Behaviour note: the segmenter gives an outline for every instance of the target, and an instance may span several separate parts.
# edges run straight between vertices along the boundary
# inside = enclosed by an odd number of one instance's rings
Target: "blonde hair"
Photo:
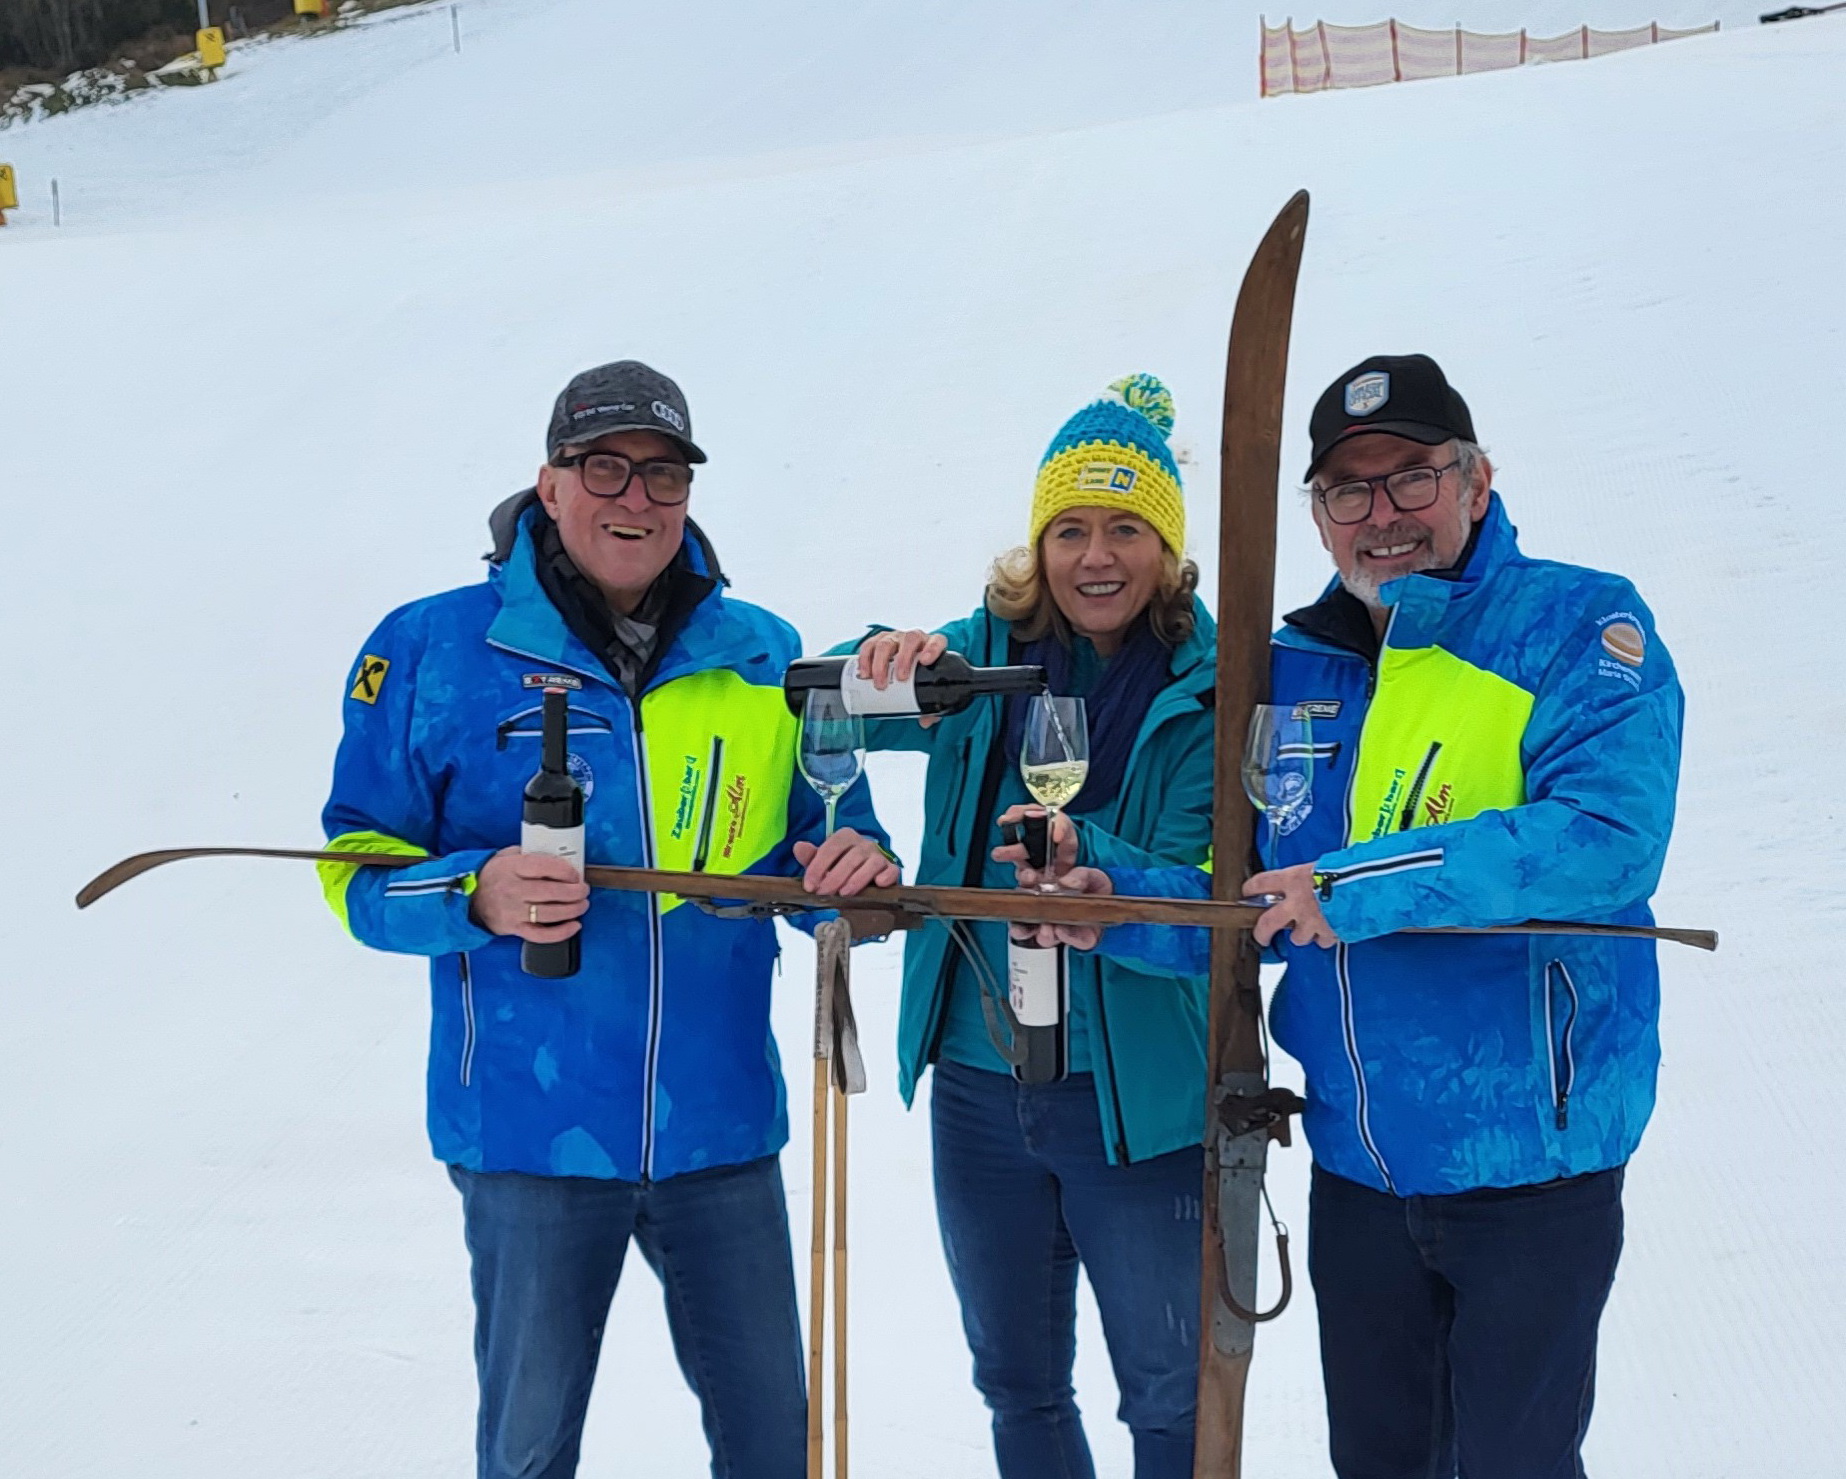
[[[1013,624],[1017,638],[1026,643],[1051,635],[1068,646],[1072,630],[1043,577],[1038,546],[1020,545],[998,556],[991,565],[985,597],[986,607],[994,616]],[[1196,625],[1192,598],[1199,581],[1198,567],[1190,558],[1183,560],[1163,544],[1160,573],[1156,589],[1145,610],[1153,631],[1167,645],[1175,648],[1190,638]]]

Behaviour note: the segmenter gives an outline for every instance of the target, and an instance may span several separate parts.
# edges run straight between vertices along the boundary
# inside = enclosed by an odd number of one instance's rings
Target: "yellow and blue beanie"
[[[1035,546],[1048,523],[1069,508],[1087,506],[1116,508],[1136,514],[1153,527],[1176,556],[1185,553],[1185,512],[1181,478],[1167,440],[1176,419],[1171,394],[1160,380],[1143,372],[1112,383],[1105,395],[1074,414],[1054,437],[1038,469],[1031,512],[1030,543]]]

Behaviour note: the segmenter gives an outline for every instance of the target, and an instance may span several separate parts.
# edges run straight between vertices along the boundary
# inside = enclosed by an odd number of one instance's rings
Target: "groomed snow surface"
[[[1845,1010],[1841,1000],[1844,513],[1835,446],[1846,388],[1846,17],[1753,27],[1586,63],[1268,103],[1254,99],[1255,14],[1211,0],[635,5],[604,0],[466,0],[461,56],[439,11],[404,10],[338,36],[245,48],[219,84],[0,133],[28,201],[0,237],[0,458],[11,559],[0,593],[9,728],[0,1086],[0,1471],[38,1476],[416,1479],[469,1472],[473,1398],[466,1271],[456,1198],[422,1140],[423,967],[347,943],[294,866],[198,864],[150,877],[79,917],[75,886],[125,852],[189,842],[312,843],[350,661],[375,619],[403,600],[477,578],[487,509],[532,473],[551,396],[576,368],[634,354],[681,378],[711,460],[695,500],[741,594],[789,615],[815,650],[875,620],[932,625],[973,605],[987,558],[1020,537],[1032,468],[1056,424],[1113,377],[1148,368],[1175,389],[1197,551],[1211,551],[1224,333],[1238,277],[1268,217],[1299,186],[1315,193],[1293,353],[1285,475],[1298,474],[1313,393],[1367,352],[1432,351],[1469,397],[1529,550],[1627,572],[1653,604],[1691,696],[1680,822],[1659,915],[1724,933],[1718,956],[1667,948],[1660,1110],[1629,1176],[1630,1241],[1606,1324],[1591,1468],[1624,1479],[1823,1479],[1846,1453]],[[853,1112],[854,1436],[859,1473],[949,1479],[992,1472],[986,1432],[933,1226],[925,1116],[902,1112],[891,1085],[897,945],[859,951],[855,979],[875,1087]],[[637,1259],[616,1304],[587,1438],[585,1475],[694,1475],[705,1462],[694,1407],[671,1363],[656,1286]],[[1260,1338],[1249,1404],[1248,1474],[1293,1479],[1328,1473],[1310,1298]],[[1130,1472],[1101,1335],[1086,1314],[1078,1392],[1104,1472]],[[1528,13],[1479,2],[1458,18],[1477,29],[1706,21],[1708,8],[1566,11],[1552,0]],[[1279,600],[1305,601],[1326,573],[1303,508],[1285,494]],[[812,952],[791,935],[776,1009],[786,1062],[806,1058]],[[905,758],[874,762],[881,809],[913,851],[921,771]],[[1274,1157],[1277,1202],[1300,1231],[1306,1154]],[[783,1159],[799,1231],[809,1171],[800,1134]],[[61,178],[67,225],[52,230],[44,192]]]

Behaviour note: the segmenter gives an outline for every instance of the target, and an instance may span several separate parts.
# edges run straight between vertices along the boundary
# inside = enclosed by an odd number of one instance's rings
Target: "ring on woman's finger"
[[[528,904],[528,924],[535,925],[539,924],[538,910],[539,908],[538,903],[534,902]]]

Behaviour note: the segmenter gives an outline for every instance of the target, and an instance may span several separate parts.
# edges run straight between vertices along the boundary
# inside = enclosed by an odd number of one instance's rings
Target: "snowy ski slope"
[[[1724,932],[1719,956],[1667,950],[1661,1108],[1630,1176],[1630,1243],[1607,1323],[1592,1467],[1628,1479],[1827,1479],[1846,1465],[1845,1072],[1841,807],[1846,519],[1834,469],[1846,348],[1846,17],[1738,30],[1588,63],[1258,104],[1252,11],[1207,0],[883,0],[643,7],[621,0],[467,0],[462,56],[439,13],[403,10],[350,33],[245,50],[221,84],[0,133],[28,202],[0,236],[0,467],[11,560],[1,589],[12,849],[0,875],[0,1472],[80,1479],[429,1479],[468,1471],[473,1397],[459,1209],[422,1139],[423,969],[345,943],[301,870],[205,863],[155,876],[78,917],[74,887],[124,852],[190,841],[312,842],[352,654],[378,616],[407,598],[477,578],[487,509],[533,471],[551,395],[575,368],[632,353],[682,379],[711,458],[696,500],[739,591],[792,617],[815,649],[873,620],[933,624],[973,604],[987,557],[1018,537],[1035,460],[1059,421],[1114,376],[1149,368],[1175,389],[1199,551],[1210,551],[1224,332],[1237,279],[1262,226],[1295,187],[1315,192],[1293,357],[1286,474],[1298,473],[1310,397],[1339,369],[1375,349],[1436,353],[1469,397],[1529,550],[1628,572],[1654,606],[1691,694],[1681,818],[1659,914]],[[854,1430],[861,1473],[955,1479],[992,1470],[929,1205],[927,1127],[890,1089],[898,947],[860,951],[856,981],[875,1088],[854,1114]],[[585,1475],[701,1473],[696,1412],[669,1360],[657,1289],[637,1262],[617,1302],[586,1448]],[[1279,1479],[1327,1474],[1311,1307],[1306,1299],[1258,1343],[1247,1472]],[[1756,8],[1545,4],[1401,18],[1483,28],[1743,19]],[[1104,1472],[1129,1472],[1106,1356],[1091,1324],[1078,1379]],[[1280,599],[1308,598],[1325,574],[1304,510],[1285,502]],[[791,937],[776,1019],[789,1063],[805,1058],[811,952]],[[919,770],[897,758],[873,771],[899,842],[916,835]],[[1275,1158],[1283,1214],[1303,1222],[1306,1156]],[[799,1222],[809,1187],[801,1144],[784,1157]],[[43,182],[62,179],[68,224],[51,230]]]

